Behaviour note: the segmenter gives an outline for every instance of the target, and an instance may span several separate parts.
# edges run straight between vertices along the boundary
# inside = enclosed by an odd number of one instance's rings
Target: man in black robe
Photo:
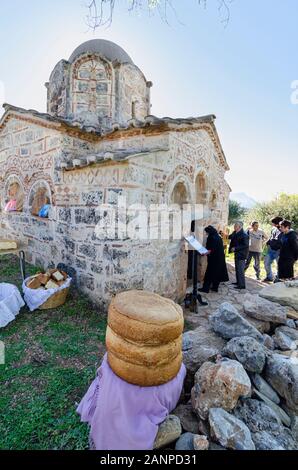
[[[200,292],[209,293],[210,287],[213,292],[218,292],[218,289],[221,282],[225,282],[229,281],[229,278],[225,258],[224,248],[222,239],[215,228],[209,225],[205,230],[208,235],[206,246],[206,248],[208,251],[208,264],[203,284],[203,288],[199,290]]]
[[[295,263],[298,259],[298,237],[296,232],[291,229],[291,221],[283,220],[280,225],[280,229],[282,233],[280,240],[281,246],[280,250],[280,254],[278,264],[278,278],[281,280],[294,278],[294,267]]]

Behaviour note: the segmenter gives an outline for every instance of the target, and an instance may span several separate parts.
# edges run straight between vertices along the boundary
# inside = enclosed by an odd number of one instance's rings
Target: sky
[[[228,25],[224,25],[217,7],[218,0],[207,0],[207,8],[199,7],[197,0],[173,0],[176,14],[169,12],[168,22],[163,21],[157,14],[149,15],[145,12],[131,15],[126,8],[127,0],[119,0],[112,25],[92,31],[88,26],[86,20],[88,0],[1,0],[0,11],[0,100],[21,107],[46,111],[46,90],[44,86],[57,62],[63,58],[68,59],[73,50],[82,42],[96,38],[108,39],[122,46],[154,85],[152,91],[152,114],[159,116],[184,117],[213,114],[217,116],[216,124],[226,156],[231,169],[226,178],[234,192],[244,192],[259,201],[268,200],[281,192],[298,193],[298,103],[291,99],[293,82],[298,80],[298,0],[233,0],[230,6],[230,19]]]

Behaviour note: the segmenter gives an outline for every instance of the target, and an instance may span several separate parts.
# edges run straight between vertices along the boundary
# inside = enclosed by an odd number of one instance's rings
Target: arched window
[[[210,201],[210,208],[214,210],[217,209],[217,205],[218,201],[217,195],[215,191],[212,191]]]
[[[72,88],[73,90],[73,107],[72,112],[76,115],[87,112],[95,114],[100,118],[112,118],[112,81],[108,67],[104,62],[94,58],[92,59],[88,58],[78,63],[74,68]]]
[[[180,182],[178,182],[175,186],[173,190],[171,199],[173,204],[178,204],[181,208],[183,205],[188,203],[188,196],[186,187],[184,183]]]
[[[44,181],[40,181],[35,183],[31,189],[29,197],[29,206],[31,214],[36,217],[49,218],[51,206],[52,205],[51,198],[51,192],[48,184]]]
[[[16,176],[11,176],[8,180],[6,187],[5,206],[5,212],[22,212],[24,204],[24,191],[22,186],[19,180]]]
[[[207,201],[207,186],[205,174],[202,172],[200,173],[199,173],[196,179],[195,185],[196,187],[196,203],[199,204],[205,204]]]

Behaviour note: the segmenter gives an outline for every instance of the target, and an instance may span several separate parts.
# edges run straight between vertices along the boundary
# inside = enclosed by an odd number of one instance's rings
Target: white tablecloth
[[[0,283],[0,328],[5,327],[11,322],[15,319],[16,315],[18,315],[21,309],[25,304],[23,300],[17,287],[11,284],[4,283]]]

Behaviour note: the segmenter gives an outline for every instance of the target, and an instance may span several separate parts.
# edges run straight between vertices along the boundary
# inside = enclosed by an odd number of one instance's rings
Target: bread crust
[[[158,367],[151,367],[128,363],[116,356],[112,352],[108,352],[108,362],[114,373],[127,382],[134,385],[145,387],[158,386],[168,382],[175,378],[179,373],[182,363],[182,350],[177,357],[168,364]]]
[[[149,346],[146,344],[131,342],[126,340],[118,335],[108,326],[106,336],[106,344],[107,350],[119,358],[131,364],[141,365],[149,367],[160,367],[168,364],[178,356],[182,350],[182,335],[173,341],[168,343],[154,346]]]
[[[182,334],[184,325],[183,314],[173,321],[162,324],[150,323],[134,319],[126,315],[124,315],[115,308],[113,304],[110,305],[108,319],[108,324],[113,331],[120,336],[128,340],[149,345],[155,345],[168,343],[178,338]]]

